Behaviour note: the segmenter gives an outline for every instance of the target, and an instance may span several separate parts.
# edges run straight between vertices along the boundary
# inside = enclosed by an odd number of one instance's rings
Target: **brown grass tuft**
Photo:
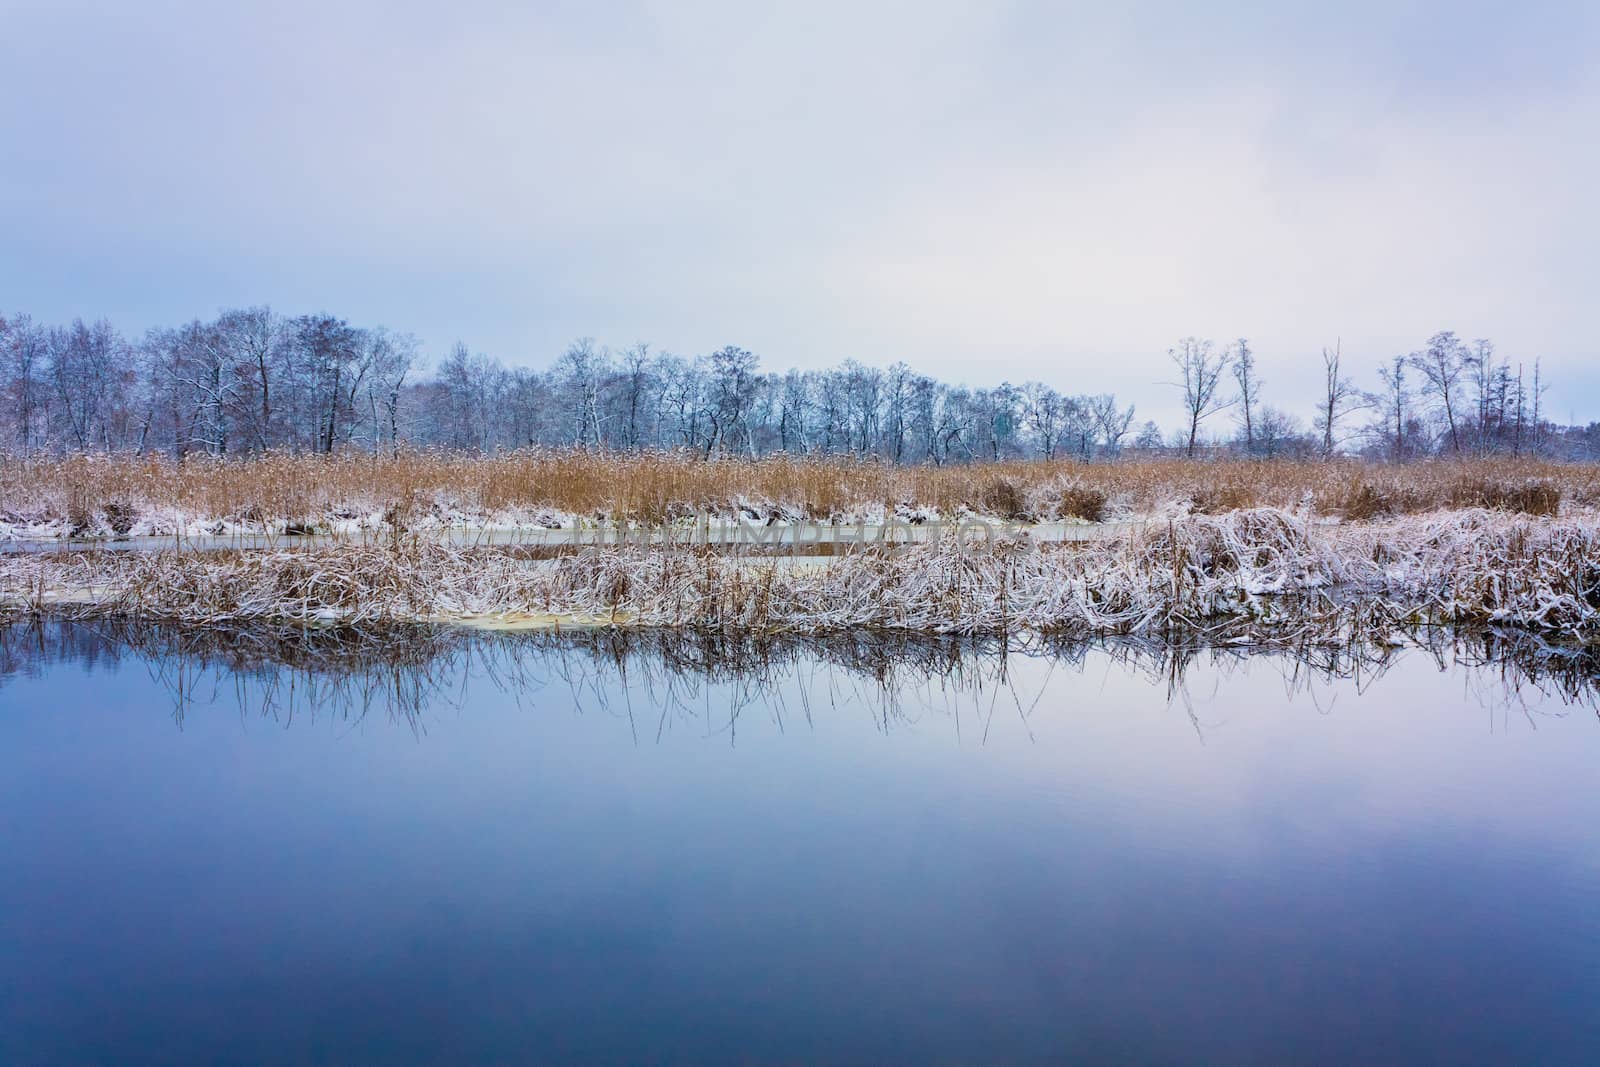
[[[1517,483],[1510,483],[1491,478],[1468,475],[1459,479],[1450,489],[1449,505],[1456,508],[1472,508],[1477,507],[1536,515],[1554,515],[1558,513],[1561,500],[1561,488],[1551,481],[1543,479]]]
[[[1222,481],[1217,484],[1201,486],[1193,491],[1192,498],[1193,509],[1196,513],[1214,515],[1257,506],[1259,502],[1258,492],[1251,486],[1240,482]]]
[[[132,529],[137,518],[137,509],[132,505],[123,501],[110,501],[102,510],[107,526],[116,537],[126,537]]]
[[[1348,493],[1336,507],[1338,513],[1348,520],[1365,521],[1393,515],[1395,510],[1393,501],[1382,491],[1369,482],[1362,481],[1353,485]]]
[[[1068,485],[1061,490],[1057,504],[1058,515],[1063,518],[1075,518],[1090,522],[1099,522],[1104,519],[1108,502],[1108,495],[1104,490],[1090,486],[1078,485]]]
[[[1031,518],[1023,490],[1016,482],[1008,478],[1000,477],[988,480],[980,489],[976,508],[986,514],[1014,521],[1021,521]]]

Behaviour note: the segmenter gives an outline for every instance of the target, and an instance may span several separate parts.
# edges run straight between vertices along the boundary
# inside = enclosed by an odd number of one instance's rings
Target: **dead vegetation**
[[[16,614],[56,613],[211,624],[248,622],[370,624],[491,615],[538,622],[692,628],[711,631],[840,633],[854,630],[978,634],[1033,632],[1074,636],[1120,635],[1209,640],[1339,640],[1355,632],[1376,637],[1433,625],[1492,624],[1587,638],[1600,631],[1600,531],[1591,520],[1520,516],[1480,509],[1365,523],[1324,525],[1283,509],[1246,509],[1215,516],[1187,514],[1110,539],[1069,546],[1035,546],[1026,538],[857,551],[831,560],[743,559],[686,549],[588,549],[546,560],[499,549],[399,538],[383,545],[342,545],[259,551],[23,554],[0,557],[0,598]]]
[[[1502,458],[1409,464],[1148,460],[1090,465],[1070,460],[986,463],[957,467],[903,466],[841,458],[771,457],[759,460],[703,460],[680,454],[623,455],[524,450],[486,456],[423,452],[395,456],[270,454],[236,459],[84,456],[21,459],[0,456],[0,522],[16,526],[56,523],[61,536],[122,536],[143,516],[260,528],[276,523],[280,532],[314,532],[342,519],[370,516],[402,530],[420,522],[472,523],[507,513],[531,516],[543,509],[580,519],[664,523],[706,513],[835,522],[924,508],[947,516],[975,512],[1015,521],[1081,520],[1093,522],[1118,515],[1156,513],[1177,504],[1207,515],[1258,507],[1297,509],[1358,522],[1446,509],[1483,508],[1544,516],[1600,504],[1600,466]]]
[[[1105,490],[1092,486],[1080,484],[1066,484],[1059,490],[1055,512],[1059,518],[1070,518],[1092,523],[1099,523],[1107,516],[1108,496]]]

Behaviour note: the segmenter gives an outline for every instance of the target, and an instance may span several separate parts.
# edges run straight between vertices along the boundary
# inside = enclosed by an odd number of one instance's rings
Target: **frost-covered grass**
[[[1360,521],[1452,508],[1482,507],[1545,515],[1600,504],[1600,466],[1499,459],[1408,464],[1153,460],[1085,465],[1072,460],[987,463],[935,469],[847,459],[704,460],[681,454],[608,455],[533,450],[482,456],[415,452],[394,457],[269,455],[237,459],[81,456],[43,458],[0,457],[0,539],[108,538],[126,536],[186,537],[445,529],[533,529],[623,523],[663,526],[710,514],[764,522],[841,522],[920,521],[978,515],[1020,522],[1101,520],[1186,511],[1214,514],[1242,508],[1277,507]]]
[[[831,560],[747,559],[691,550],[589,549],[549,560],[512,550],[452,546],[421,538],[397,538],[387,545],[350,545],[249,552],[88,553],[0,557],[0,596],[14,613],[95,615],[199,623],[254,621],[361,624],[422,619],[679,627],[732,632],[835,632],[861,630],[979,634],[1031,632],[1080,636],[1116,634],[1214,640],[1377,638],[1436,624],[1496,624],[1588,638],[1600,634],[1600,528],[1591,517],[1539,518],[1475,509],[1360,523],[1327,524],[1281,509],[1244,509],[1217,515],[1183,514],[1115,538],[1070,546],[1036,546],[1025,537],[990,544],[921,546],[855,552]]]

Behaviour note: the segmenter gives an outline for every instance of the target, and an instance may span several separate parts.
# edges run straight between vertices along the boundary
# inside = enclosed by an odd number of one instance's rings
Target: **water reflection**
[[[516,702],[554,692],[579,711],[589,709],[625,720],[633,744],[650,743],[676,721],[736,745],[741,725],[754,715],[779,730],[812,722],[818,703],[868,712],[881,733],[940,718],[964,740],[985,742],[998,714],[1029,734],[1031,721],[1060,677],[1108,669],[1163,691],[1170,706],[1181,708],[1202,741],[1210,724],[1195,705],[1196,684],[1212,697],[1238,672],[1270,673],[1280,680],[1285,700],[1331,715],[1342,691],[1359,696],[1381,683],[1397,663],[1422,661],[1462,679],[1467,696],[1501,723],[1600,710],[1600,647],[1552,644],[1524,631],[1438,629],[1384,643],[1181,644],[1123,639],[1085,641],[875,633],[817,636],[624,629],[502,632],[422,625],[370,630],[245,627],[194,628],[170,625],[53,620],[0,625],[0,688],[15,676],[34,677],[55,664],[71,664],[90,672],[141,662],[168,697],[177,727],[196,709],[219,704],[287,726],[299,721],[393,719],[423,737],[430,712],[463,707],[468,691],[484,685]]]
[[[1594,655],[1509,634],[1437,632],[1417,645],[1212,647],[856,636],[848,640],[623,631],[499,634],[420,628],[389,632],[213,630],[58,623],[0,629],[0,1063],[521,1063],[1598,1062],[1600,853]]]

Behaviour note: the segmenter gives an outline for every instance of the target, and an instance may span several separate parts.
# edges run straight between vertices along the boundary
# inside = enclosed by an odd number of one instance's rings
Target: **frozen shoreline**
[[[865,548],[826,557],[664,550],[657,546],[590,547],[540,558],[483,544],[460,545],[419,538],[367,544],[335,543],[255,551],[18,553],[0,556],[0,606],[13,613],[116,617],[206,624],[258,620],[310,625],[427,621],[489,626],[640,625],[729,631],[818,632],[864,629],[942,633],[1042,632],[1072,634],[1192,635],[1214,640],[1285,639],[1332,641],[1355,630],[1371,636],[1440,624],[1502,624],[1588,640],[1600,635],[1600,522],[1595,515],[1535,518],[1485,511],[1445,512],[1378,523],[1329,525],[1288,512],[1260,508],[1214,516],[1187,515],[1069,546],[1027,535]]]
[[[1107,540],[1168,520],[1153,515],[1099,523],[1057,521],[1034,523],[1011,522],[988,516],[971,515],[945,520],[833,523],[779,521],[772,523],[717,518],[704,523],[646,527],[637,524],[499,525],[432,526],[400,530],[384,525],[366,525],[306,534],[240,529],[212,534],[203,523],[167,535],[139,534],[75,537],[53,531],[14,528],[0,531],[0,553],[259,550],[386,545],[399,539],[459,547],[722,547],[805,555],[807,551],[863,546],[936,544],[951,538],[974,542],[1025,535],[1042,544]]]

